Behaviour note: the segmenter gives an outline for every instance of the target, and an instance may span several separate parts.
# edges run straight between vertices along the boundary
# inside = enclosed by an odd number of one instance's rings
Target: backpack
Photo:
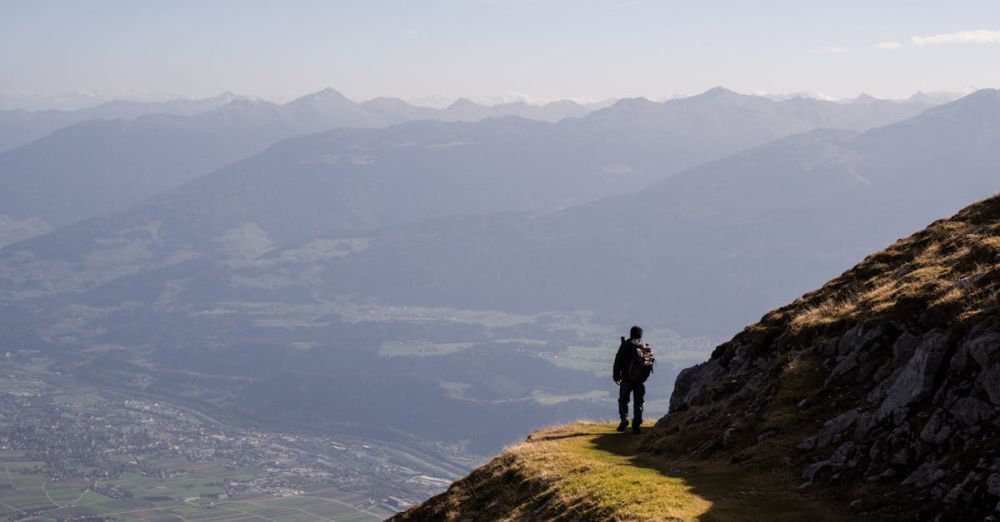
[[[652,348],[647,343],[636,347],[636,355],[630,362],[626,371],[628,380],[641,383],[646,381],[653,371],[653,367],[655,363],[655,359]]]

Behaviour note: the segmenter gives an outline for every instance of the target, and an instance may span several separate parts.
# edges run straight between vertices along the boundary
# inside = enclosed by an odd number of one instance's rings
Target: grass
[[[550,406],[573,400],[607,400],[611,398],[610,393],[606,390],[594,390],[582,393],[574,394],[552,394],[536,390],[532,391],[532,399],[542,405]]]
[[[1000,279],[1000,198],[992,198],[971,206],[950,219],[937,221],[924,230],[897,242],[884,251],[871,255],[858,265],[815,292],[808,294],[795,303],[774,313],[772,319],[788,319],[791,329],[802,329],[861,319],[888,312],[903,298],[920,300],[930,310],[936,310],[953,321],[963,321],[974,318],[994,308],[996,304],[997,283]]]
[[[596,520],[661,521],[665,520],[790,521],[811,520],[817,522],[847,519],[836,510],[816,499],[795,492],[793,477],[782,471],[704,461],[696,464],[659,457],[639,450],[646,436],[617,433],[614,424],[580,422],[537,432],[525,442],[510,448],[501,456],[456,484],[446,493],[398,517],[402,520]]]
[[[377,354],[381,357],[414,356],[440,356],[458,352],[473,347],[475,343],[467,342],[439,343],[435,343],[420,341],[383,341]]]

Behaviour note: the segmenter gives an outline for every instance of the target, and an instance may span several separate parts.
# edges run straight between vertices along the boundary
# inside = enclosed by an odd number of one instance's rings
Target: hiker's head
[[[630,330],[630,338],[637,340],[643,339],[642,338],[643,331],[641,327],[637,326],[633,326]]]

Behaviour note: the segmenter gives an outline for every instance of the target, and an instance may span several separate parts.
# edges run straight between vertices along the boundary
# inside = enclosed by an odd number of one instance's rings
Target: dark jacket
[[[628,380],[627,374],[630,363],[638,357],[637,350],[642,344],[642,340],[632,339],[623,339],[615,358],[613,369],[613,379],[616,381]]]

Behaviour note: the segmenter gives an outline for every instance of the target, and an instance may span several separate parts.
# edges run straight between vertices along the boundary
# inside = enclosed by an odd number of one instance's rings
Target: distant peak
[[[622,109],[634,109],[656,104],[656,103],[644,97],[637,97],[633,98],[624,98],[620,99],[613,104],[611,108]]]
[[[238,94],[230,90],[225,90],[219,94],[209,99],[210,101],[229,102],[231,101],[248,99],[248,97],[243,95]]]
[[[873,103],[882,101],[882,100],[871,95],[863,92],[851,101],[854,103]]]
[[[341,93],[335,89],[328,87],[320,91],[310,94],[305,95],[294,100],[290,104],[310,103],[325,102],[333,100],[338,101],[350,101]]]
[[[452,103],[448,108],[463,108],[478,107],[481,105],[467,98],[459,98]]]
[[[721,86],[717,86],[706,91],[699,95],[699,97],[712,98],[718,98],[727,97],[740,96],[740,94],[734,91]]]

